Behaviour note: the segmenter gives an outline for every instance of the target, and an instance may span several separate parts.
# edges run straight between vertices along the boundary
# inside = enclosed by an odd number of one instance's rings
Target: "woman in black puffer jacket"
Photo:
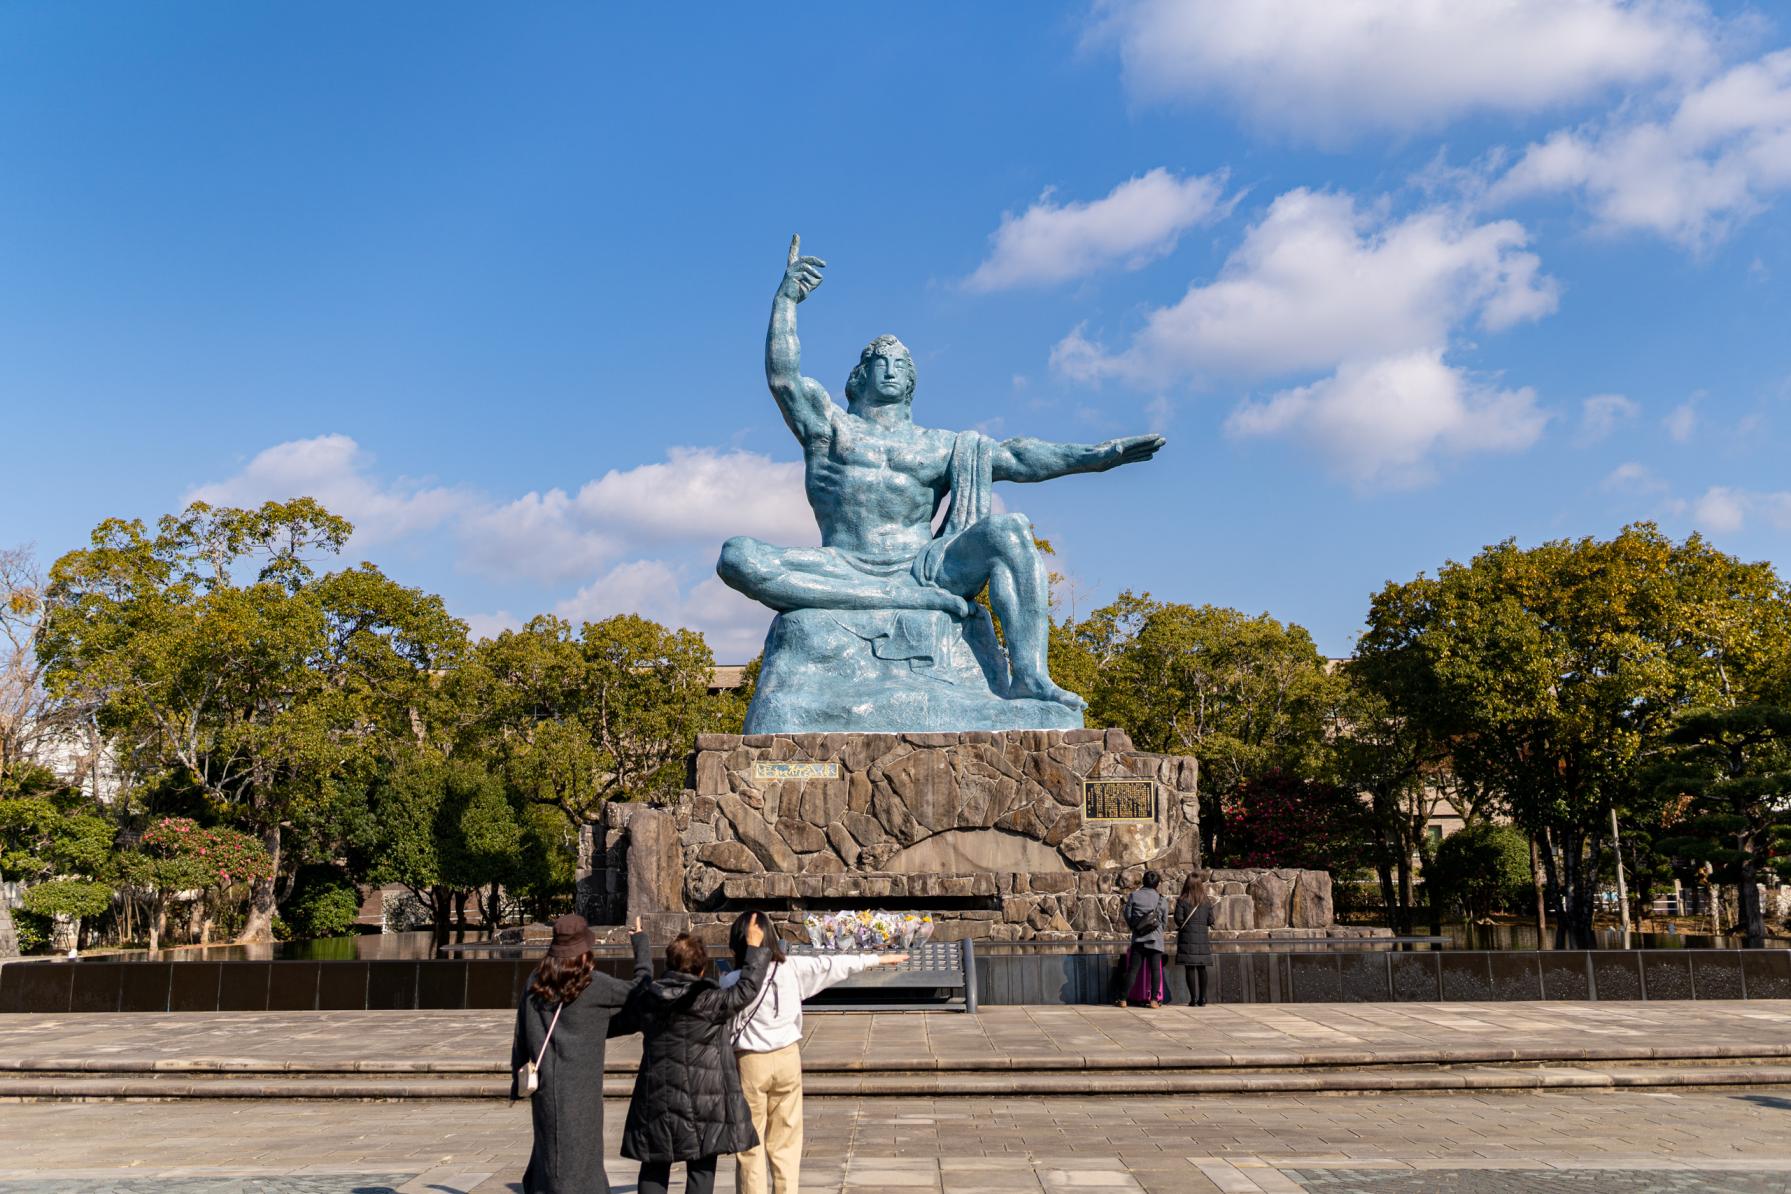
[[[763,934],[756,923],[747,930],[748,949],[739,982],[724,990],[708,975],[708,954],[699,939],[683,933],[666,948],[667,971],[659,980],[635,990],[624,1018],[643,1033],[643,1050],[622,1139],[621,1155],[641,1162],[638,1194],[666,1194],[672,1162],[686,1162],[686,1194],[711,1194],[718,1158],[754,1147],[759,1142],[741,1087],[732,1041],[734,1017],[754,1002],[765,977],[769,953],[763,946]]]

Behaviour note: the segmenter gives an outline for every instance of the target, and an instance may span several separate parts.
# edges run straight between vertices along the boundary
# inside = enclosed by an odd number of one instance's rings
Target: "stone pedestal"
[[[1009,664],[986,609],[976,606],[965,620],[934,610],[798,610],[775,617],[765,642],[763,664],[745,726],[750,738],[772,733],[801,737],[820,732],[896,732],[971,727],[992,731],[1023,729],[1076,729],[1082,726],[1081,710],[1051,701],[1010,697]]]
[[[800,920],[807,912],[869,907],[932,912],[944,939],[1063,940],[1124,936],[1119,903],[1147,869],[1159,870],[1169,896],[1199,861],[1197,767],[1194,759],[1136,752],[1123,731],[1073,729],[948,733],[701,736],[690,762],[686,789],[668,806],[615,803],[581,851],[591,870],[580,879],[581,906],[594,923],[619,923],[638,912],[656,914],[660,924],[679,914],[701,935],[715,939],[742,908],[763,908],[780,920]],[[1217,871],[1212,877],[1224,928],[1243,935],[1321,935],[1330,926],[1330,883],[1323,871]]]

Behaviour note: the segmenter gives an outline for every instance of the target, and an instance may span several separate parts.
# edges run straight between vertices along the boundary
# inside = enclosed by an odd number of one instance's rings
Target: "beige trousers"
[[[803,1146],[802,1070],[799,1046],[795,1044],[767,1053],[741,1051],[736,1053],[742,1089],[761,1143],[756,1147],[736,1155],[736,1194],[767,1194],[767,1166],[775,1183],[776,1194],[798,1194],[800,1163]]]

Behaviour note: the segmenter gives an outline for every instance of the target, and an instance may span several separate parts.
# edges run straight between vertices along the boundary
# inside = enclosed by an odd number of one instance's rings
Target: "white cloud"
[[[1663,425],[1674,442],[1685,443],[1690,439],[1696,427],[1697,415],[1695,400],[1689,400],[1674,408],[1663,420]]]
[[[1125,348],[1110,352],[1078,326],[1054,348],[1052,365],[1075,380],[1113,378],[1160,391],[1218,377],[1269,378],[1330,373],[1328,377],[1237,408],[1228,426],[1235,436],[1290,434],[1330,458],[1335,470],[1362,485],[1413,485],[1434,477],[1428,454],[1518,450],[1534,442],[1546,420],[1529,389],[1504,390],[1481,383],[1445,360],[1452,336],[1465,325],[1496,331],[1552,313],[1558,302],[1557,286],[1526,247],[1525,229],[1511,220],[1477,224],[1449,207],[1430,207],[1400,218],[1362,208],[1351,196],[1300,189],[1279,196],[1224,263],[1215,281],[1195,285],[1174,305],[1153,310]]]
[[[1604,231],[1646,231],[1691,248],[1703,248],[1722,239],[1734,226],[1763,210],[1773,196],[1791,187],[1791,49],[1783,49],[1729,69],[1683,95],[1670,114],[1658,119],[1624,113],[1599,124],[1557,132],[1528,148],[1510,170],[1492,186],[1488,196],[1495,203],[1540,194],[1569,193],[1581,196]]]
[[[475,640],[494,638],[505,631],[519,629],[525,621],[506,610],[501,610],[485,613],[475,613],[464,615],[463,619],[468,625],[470,637]]]
[[[1292,434],[1331,459],[1336,470],[1358,485],[1406,489],[1435,479],[1432,455],[1522,450],[1537,440],[1549,416],[1536,408],[1532,389],[1505,390],[1474,384],[1459,370],[1445,364],[1435,349],[1341,366],[1334,375],[1313,385],[1282,391],[1264,402],[1241,404],[1228,419],[1226,430],[1236,436]]]
[[[1620,394],[1601,394],[1589,397],[1583,401],[1579,438],[1582,443],[1593,443],[1608,437],[1621,422],[1633,418],[1639,411],[1639,404]]]
[[[1709,487],[1704,494],[1690,503],[1689,512],[1695,528],[1713,534],[1728,534],[1740,531],[1752,517],[1759,516],[1779,530],[1791,530],[1791,491],[1754,491],[1719,485]]]
[[[1608,492],[1642,495],[1662,492],[1668,487],[1651,470],[1638,462],[1631,461],[1620,464],[1605,477],[1600,487]]]
[[[1077,329],[1053,350],[1054,365],[1074,378],[1116,377],[1158,387],[1195,374],[1266,376],[1333,367],[1340,361],[1396,355],[1444,344],[1453,328],[1472,319],[1491,332],[1552,313],[1558,302],[1558,287],[1528,250],[1524,228],[1510,219],[1477,225],[1448,208],[1434,207],[1394,221],[1360,207],[1350,195],[1298,189],[1279,196],[1226,260],[1215,282],[1193,286],[1176,305],[1153,310],[1126,350],[1110,355]]]
[[[260,453],[233,477],[195,487],[187,498],[240,505],[307,495],[357,523],[356,545],[447,531],[459,547],[456,568],[503,582],[552,587],[591,578],[581,589],[551,605],[555,613],[583,621],[628,611],[704,631],[719,658],[744,659],[757,652],[770,612],[728,590],[711,572],[721,542],[732,534],[749,534],[788,545],[814,544],[819,538],[804,495],[801,465],[739,450],[673,447],[665,460],[607,473],[570,494],[558,488],[503,501],[471,490],[380,479],[369,456],[347,435],[327,435],[276,445]],[[467,620],[476,636],[489,636],[522,623],[511,611],[473,613]],[[555,601],[545,594],[540,609]]]
[[[1160,167],[1119,184],[1106,197],[1089,202],[1056,203],[1049,189],[1023,214],[1004,213],[999,227],[991,236],[991,254],[966,280],[968,289],[983,291],[1060,282],[1113,266],[1134,270],[1172,251],[1184,230],[1223,216],[1231,206],[1222,202],[1224,172],[1182,179]]]
[[[1477,113],[1522,115],[1590,99],[1616,87],[1696,74],[1712,60],[1708,16],[1702,5],[1669,0],[1183,0],[1109,0],[1099,6],[1094,38],[1117,46],[1128,91],[1143,102],[1223,96],[1259,125],[1334,144],[1364,130],[1407,132],[1438,128],[1461,116]]]
[[[250,506],[311,496],[332,512],[348,519],[356,526],[350,551],[431,530],[460,515],[476,500],[470,492],[401,478],[385,481],[373,475],[374,460],[349,435],[331,434],[282,443],[259,452],[237,473],[225,479],[196,486],[185,495],[184,502],[203,501],[216,505]]]
[[[686,589],[686,571],[662,559],[641,559],[620,564],[556,605],[553,612],[575,624],[634,612],[671,626],[690,626],[701,630],[718,663],[743,663],[760,651],[772,614],[767,608],[732,590],[711,574]]]
[[[1712,486],[1692,504],[1691,515],[1699,529],[1718,534],[1735,532],[1743,526],[1746,515],[1746,496],[1728,487]]]
[[[485,508],[462,523],[471,567],[494,575],[516,573],[551,582],[589,575],[594,569],[628,551],[672,541],[711,541],[717,545],[731,534],[746,534],[791,545],[817,542],[817,532],[804,495],[801,463],[776,461],[752,452],[674,447],[665,461],[609,473],[582,486],[574,495],[557,488]]]

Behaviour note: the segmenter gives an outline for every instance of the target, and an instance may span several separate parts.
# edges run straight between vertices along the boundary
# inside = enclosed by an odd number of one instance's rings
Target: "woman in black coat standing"
[[[622,1156],[641,1162],[638,1194],[666,1194],[672,1162],[686,1162],[686,1194],[712,1194],[718,1157],[748,1150],[759,1143],[741,1087],[733,1046],[734,1016],[754,1004],[764,981],[770,955],[757,920],[746,928],[746,959],[737,983],[724,989],[709,974],[707,950],[697,938],[682,933],[667,947],[665,975],[635,992],[628,1005],[627,1018],[643,1032],[643,1050],[622,1139]]]
[[[1187,980],[1190,1006],[1205,1006],[1207,999],[1207,971],[1212,962],[1210,931],[1215,919],[1216,902],[1210,899],[1206,883],[1197,874],[1189,873],[1173,910],[1173,923],[1177,932],[1176,963],[1182,966]]]
[[[528,1061],[538,1062],[537,1088],[532,1097],[533,1148],[523,1179],[524,1194],[608,1194],[610,1188],[603,1161],[602,1086],[606,1037],[616,1034],[612,1019],[636,987],[652,980],[648,940],[634,921],[634,983],[595,971],[594,935],[583,917],[571,914],[557,918],[549,951],[535,971],[517,1011],[511,1059],[512,1099],[521,1097],[519,1071]]]

